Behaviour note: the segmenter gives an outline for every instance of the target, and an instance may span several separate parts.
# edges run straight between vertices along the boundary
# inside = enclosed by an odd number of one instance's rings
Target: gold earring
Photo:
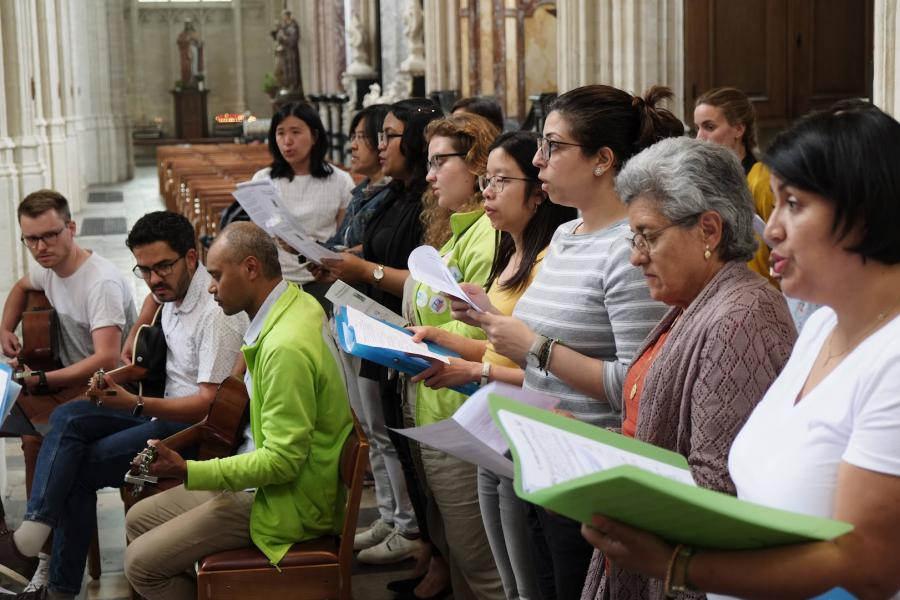
[[[712,254],[710,250],[708,245],[706,245],[705,248],[704,254],[704,258],[705,260],[709,260],[711,258]]]

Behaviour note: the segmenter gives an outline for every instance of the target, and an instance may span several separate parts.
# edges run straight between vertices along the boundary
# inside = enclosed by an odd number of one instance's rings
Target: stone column
[[[459,7],[459,0],[424,0],[425,75],[427,91],[444,90],[461,90],[460,66],[459,61],[460,54]]]
[[[244,62],[243,21],[241,0],[232,0],[232,21],[234,29],[235,63],[235,92],[236,102],[234,112],[243,113],[247,107],[247,101]]]
[[[60,43],[58,22],[59,16],[55,0],[38,0],[36,5],[39,21],[43,24],[39,29],[38,50],[40,67],[42,107],[46,129],[51,187],[68,198],[72,192],[69,183],[69,167],[66,143],[65,121],[62,114],[62,96],[63,92],[59,51]]]
[[[35,78],[31,32],[35,17],[32,0],[17,0],[4,4],[4,9],[0,14],[0,25],[4,42],[4,92],[6,100],[8,131],[14,145],[12,149],[17,172],[18,191],[20,196],[46,186],[48,182],[47,166],[41,155],[42,150],[35,126],[36,119],[35,104],[38,83]]]
[[[896,118],[900,118],[900,60],[900,41],[897,36],[900,26],[900,11],[895,0],[875,0],[874,9],[874,65],[873,102],[883,110]]]
[[[61,104],[64,123],[67,167],[67,177],[69,189],[68,200],[73,211],[80,211],[84,205],[86,192],[83,171],[81,167],[78,131],[81,119],[76,101],[75,67],[72,42],[71,25],[72,13],[70,9],[72,0],[55,0],[58,18],[57,23],[59,46]]]
[[[600,83],[611,85],[639,95],[654,83],[668,85],[676,93],[676,101],[669,106],[677,116],[683,118],[682,98],[684,85],[684,72],[683,0],[558,0],[558,71],[559,91],[563,92],[582,85]]]

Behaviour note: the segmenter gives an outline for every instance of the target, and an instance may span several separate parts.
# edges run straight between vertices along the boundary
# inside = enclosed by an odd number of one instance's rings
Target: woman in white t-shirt
[[[696,589],[742,597],[811,597],[841,586],[860,598],[900,598],[900,342],[900,124],[869,103],[842,102],[828,110],[807,116],[776,138],[765,157],[777,203],[764,233],[773,246],[769,262],[786,295],[825,305],[807,321],[786,367],[749,418],[730,450],[729,470],[740,498],[772,507],[841,520],[855,525],[852,531],[833,540],[752,551],[728,552],[674,547],[652,535],[599,516],[582,530],[586,538],[619,566],[663,579],[674,596]]]
[[[290,103],[281,107],[273,116],[268,136],[269,149],[273,157],[272,165],[254,174],[253,181],[270,178],[278,189],[292,216],[303,228],[303,233],[319,241],[325,241],[332,236],[343,219],[354,185],[352,177],[344,171],[333,167],[325,160],[329,147],[328,135],[316,110],[307,103]],[[315,288],[314,277],[300,262],[296,254],[287,250],[280,244],[279,255],[283,278],[303,285],[304,289],[321,299]]]

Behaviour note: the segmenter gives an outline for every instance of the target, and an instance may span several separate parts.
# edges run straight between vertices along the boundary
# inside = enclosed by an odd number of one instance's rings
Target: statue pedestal
[[[175,137],[182,139],[192,139],[208,137],[207,95],[209,90],[192,87],[179,90],[172,90],[175,106]]]

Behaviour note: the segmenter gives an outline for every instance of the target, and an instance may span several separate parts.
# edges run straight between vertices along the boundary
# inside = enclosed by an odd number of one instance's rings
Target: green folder
[[[504,397],[492,393],[489,403],[494,421],[509,443],[515,465],[515,491],[520,498],[578,521],[589,523],[593,514],[600,514],[653,533],[672,543],[681,543],[704,548],[732,550],[749,549],[812,541],[832,539],[850,531],[854,526],[844,522],[775,509],[740,500],[733,496],[683,483],[631,465],[618,466],[530,492],[524,490],[522,484],[522,462],[520,454],[498,416],[501,411],[508,411],[585,438],[675,467],[688,469],[688,463],[682,455],[603,429]],[[533,442],[539,447],[541,439]]]

